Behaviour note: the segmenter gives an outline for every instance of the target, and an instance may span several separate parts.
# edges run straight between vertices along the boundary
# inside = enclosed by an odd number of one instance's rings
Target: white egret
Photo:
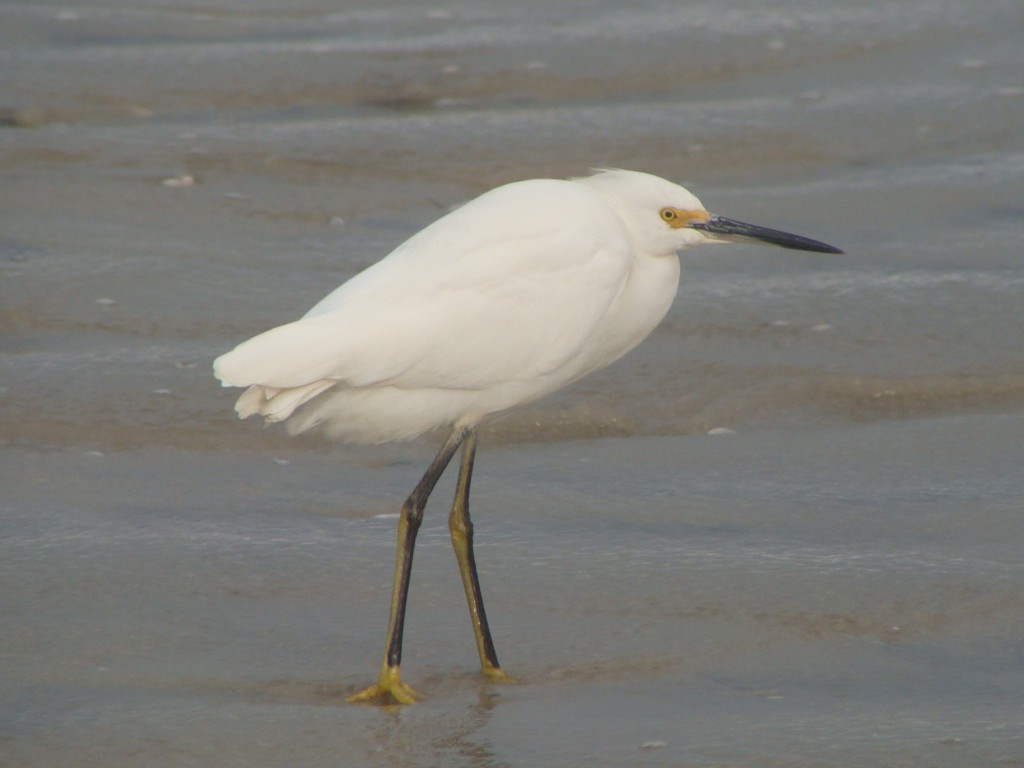
[[[660,177],[615,169],[572,180],[535,179],[505,185],[484,194],[434,222],[378,262],[334,290],[299,319],[256,336],[214,361],[215,374],[225,386],[247,387],[235,406],[241,418],[259,414],[271,422],[287,420],[292,434],[320,427],[332,438],[356,443],[379,443],[410,438],[440,428],[449,432],[434,460],[401,508],[394,584],[384,657],[377,683],[351,698],[412,703],[419,695],[400,679],[403,627],[415,539],[429,494],[461,445],[461,464],[449,525],[469,607],[483,674],[495,680],[505,679],[489,631],[476,570],[468,502],[478,424],[486,418],[543,397],[620,358],[645,338],[664,317],[677,291],[680,268],[677,251],[694,245],[748,238],[798,250],[840,254],[839,249],[814,240],[713,215],[686,189]]]

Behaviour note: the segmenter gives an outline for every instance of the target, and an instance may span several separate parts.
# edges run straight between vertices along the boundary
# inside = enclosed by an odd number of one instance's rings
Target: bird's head
[[[806,237],[738,221],[709,213],[696,196],[677,184],[650,174],[620,170],[607,170],[581,180],[606,196],[641,246],[655,253],[670,253],[698,244],[746,241],[758,241],[790,249],[824,253],[843,253],[839,248]]]

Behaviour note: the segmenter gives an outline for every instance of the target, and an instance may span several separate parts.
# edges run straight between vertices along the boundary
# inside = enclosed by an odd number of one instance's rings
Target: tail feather
[[[261,415],[269,422],[278,422],[287,419],[297,408],[334,386],[336,382],[329,380],[320,380],[303,386],[284,389],[278,389],[256,385],[251,386],[241,395],[234,407],[240,418],[247,418],[254,415]]]

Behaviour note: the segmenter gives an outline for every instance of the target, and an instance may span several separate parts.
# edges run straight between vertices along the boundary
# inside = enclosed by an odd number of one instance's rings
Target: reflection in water
[[[370,722],[365,723],[358,741],[362,744],[367,764],[416,768],[421,766],[454,765],[470,768],[498,768],[514,764],[497,758],[483,733],[501,702],[501,696],[489,690],[487,684],[481,683],[476,693],[476,703],[471,703],[460,695],[458,705],[446,707],[442,712],[428,705],[419,707],[387,706],[364,707],[371,712]],[[439,680],[431,683],[433,689]]]

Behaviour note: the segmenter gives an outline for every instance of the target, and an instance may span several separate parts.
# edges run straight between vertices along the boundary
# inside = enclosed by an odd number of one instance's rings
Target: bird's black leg
[[[466,595],[483,673],[494,679],[504,680],[508,679],[500,667],[489,629],[476,567],[473,545],[473,527],[469,512],[469,495],[476,448],[476,432],[471,430],[466,435],[462,445],[462,456],[456,492],[449,519],[449,528]]]
[[[430,494],[459,446],[471,431],[464,428],[456,428],[449,436],[438,452],[430,466],[402,507],[398,528],[398,549],[396,561],[392,600],[384,658],[378,683],[351,697],[349,702],[366,701],[391,697],[400,703],[413,703],[421,696],[400,680],[400,669],[404,623],[415,541],[422,519],[424,509]]]

